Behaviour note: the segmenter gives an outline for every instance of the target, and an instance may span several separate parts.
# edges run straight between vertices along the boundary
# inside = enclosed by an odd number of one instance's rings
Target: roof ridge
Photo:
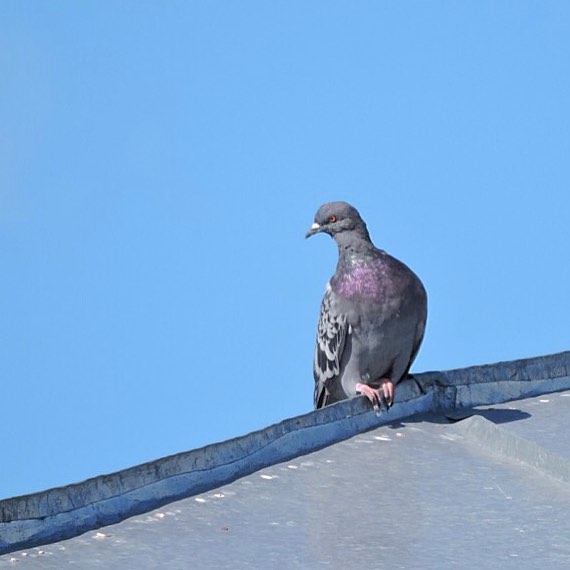
[[[351,399],[272,425],[260,430],[222,442],[148,462],[111,474],[98,476],[79,483],[0,501],[0,554],[71,537],[152,510],[170,502],[216,488],[265,467],[323,448],[368,430],[420,413],[494,404],[570,388],[570,350],[557,354],[439,372],[428,372],[414,375],[398,384],[398,402],[379,416],[371,412],[370,404],[365,397]]]

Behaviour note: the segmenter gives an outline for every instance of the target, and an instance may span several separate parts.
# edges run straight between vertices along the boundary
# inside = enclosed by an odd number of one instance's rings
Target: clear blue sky
[[[408,263],[422,278],[429,293],[429,324],[415,371],[451,368],[550,353],[570,348],[570,2],[428,2],[332,1],[274,2],[4,1],[0,5],[0,368],[2,395],[2,458],[0,498],[65,484],[246,433],[312,409],[312,356],[320,298],[336,263],[336,247],[327,236],[303,239],[321,202],[343,199],[359,208],[377,245]]]

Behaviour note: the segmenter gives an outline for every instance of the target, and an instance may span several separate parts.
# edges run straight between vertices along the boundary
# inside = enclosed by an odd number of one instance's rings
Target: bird
[[[419,277],[405,264],[373,245],[366,224],[357,209],[344,201],[324,203],[316,213],[313,224],[304,237],[308,238],[319,233],[326,233],[334,239],[338,247],[338,260],[336,271],[327,284],[320,310],[313,366],[314,386],[314,408],[318,409],[345,399],[365,395],[378,415],[382,407],[389,409],[394,401],[395,385],[407,375],[423,340],[427,317],[427,293]]]

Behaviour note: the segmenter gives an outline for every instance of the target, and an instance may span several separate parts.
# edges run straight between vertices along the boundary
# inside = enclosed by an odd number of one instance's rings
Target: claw
[[[383,395],[387,403],[387,408],[389,408],[393,405],[394,397],[394,386],[393,382],[389,379],[381,379],[381,386]]]
[[[355,384],[356,392],[366,396],[370,401],[376,414],[379,415],[381,407],[388,409],[393,405],[394,397],[394,385],[390,379],[385,378],[380,380],[380,385],[378,389],[373,388],[367,384],[359,383]]]

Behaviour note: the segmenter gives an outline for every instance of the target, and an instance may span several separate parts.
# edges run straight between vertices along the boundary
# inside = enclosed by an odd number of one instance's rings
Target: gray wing
[[[340,365],[347,335],[349,331],[349,326],[346,315],[338,313],[332,300],[333,294],[328,284],[321,306],[314,359],[313,373],[315,382],[314,399],[314,408],[321,408],[332,402],[330,392],[328,388],[340,372]]]
[[[403,373],[402,379],[404,379],[408,376],[410,368],[414,361],[418,353],[423,340],[425,329],[425,320],[419,323],[416,329],[413,348],[410,357],[409,363],[404,374]]]
[[[403,379],[407,377],[410,369],[420,349],[424,336],[427,318],[427,296],[422,285],[423,297],[421,301],[422,314],[415,330],[414,342],[408,366],[402,378]]]

